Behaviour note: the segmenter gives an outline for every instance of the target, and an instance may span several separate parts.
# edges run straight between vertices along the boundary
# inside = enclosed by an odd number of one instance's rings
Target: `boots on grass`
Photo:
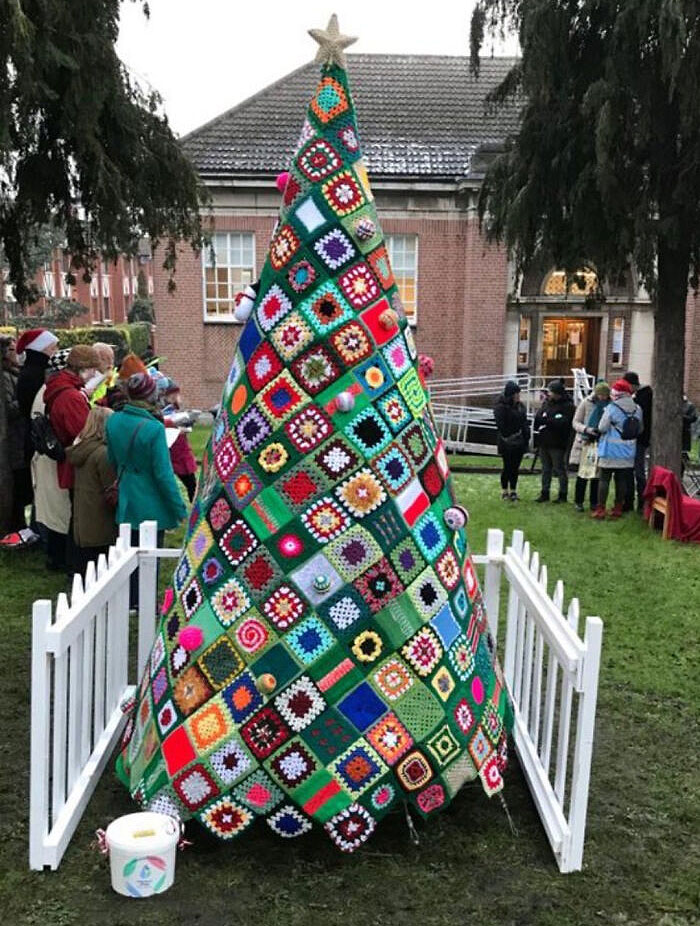
[[[621,504],[615,504],[611,511],[609,515],[610,519],[618,519],[623,516],[624,510],[624,506]]]
[[[601,520],[605,519],[606,515],[606,510],[604,506],[599,505],[591,512],[591,518]]]
[[[538,503],[548,502],[550,499],[549,493],[540,493],[540,495],[534,500],[537,504]]]

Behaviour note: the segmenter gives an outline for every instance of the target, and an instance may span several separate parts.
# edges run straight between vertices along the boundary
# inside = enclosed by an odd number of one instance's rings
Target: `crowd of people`
[[[592,392],[576,407],[562,381],[557,379],[550,382],[533,422],[534,446],[539,454],[542,470],[540,493],[535,501],[561,504],[568,502],[570,474],[575,474],[574,503],[577,512],[583,512],[587,493],[592,517],[596,519],[618,518],[635,507],[641,512],[647,477],[647,456],[652,430],[652,388],[641,383],[637,373],[630,371],[611,385],[603,381],[597,382]],[[520,398],[520,387],[516,381],[508,381],[494,408],[499,453],[502,458],[501,485],[502,499],[518,501],[517,487],[520,464],[530,445],[531,433],[526,409]],[[685,397],[683,412],[683,451],[690,451],[691,427],[698,417],[694,406]],[[607,508],[611,484],[614,488],[611,509]],[[556,494],[552,494],[552,479],[556,479]]]
[[[80,574],[116,540],[119,524],[130,524],[135,543],[141,521],[156,520],[160,545],[165,530],[175,528],[187,515],[187,506],[176,478],[183,483],[190,502],[195,493],[197,464],[186,433],[192,420],[180,409],[181,398],[179,386],[154,365],[148,368],[136,354],[127,354],[116,368],[113,347],[107,343],[81,344],[60,351],[56,335],[44,329],[33,329],[18,336],[0,338],[8,430],[9,463],[12,473],[12,508],[10,530],[0,541],[3,548],[19,548],[41,543],[46,551],[48,569]]]

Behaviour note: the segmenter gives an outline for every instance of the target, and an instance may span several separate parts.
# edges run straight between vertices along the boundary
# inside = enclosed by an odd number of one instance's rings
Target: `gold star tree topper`
[[[337,15],[333,14],[330,19],[326,30],[316,29],[308,30],[309,34],[319,45],[315,59],[316,63],[323,65],[331,65],[335,64],[344,69],[346,68],[346,57],[343,50],[355,42],[358,38],[340,34]]]

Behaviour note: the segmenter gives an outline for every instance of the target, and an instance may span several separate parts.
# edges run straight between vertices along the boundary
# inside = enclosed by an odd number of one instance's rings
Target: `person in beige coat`
[[[601,381],[595,385],[593,392],[579,403],[573,418],[572,425],[575,436],[569,458],[569,465],[578,467],[575,488],[575,509],[582,513],[586,487],[590,483],[589,498],[591,510],[597,508],[598,494],[598,477],[597,466],[592,470],[590,466],[589,454],[597,445],[598,436],[596,428],[605,408],[610,401],[610,388],[607,382]]]
[[[85,425],[73,444],[66,451],[67,458],[74,468],[73,527],[73,538],[76,549],[75,570],[83,576],[90,560],[96,561],[101,553],[107,553],[109,546],[115,542],[117,535],[114,505],[109,503],[108,492],[118,476],[108,459],[104,424],[113,411],[107,407],[95,406],[90,411]]]

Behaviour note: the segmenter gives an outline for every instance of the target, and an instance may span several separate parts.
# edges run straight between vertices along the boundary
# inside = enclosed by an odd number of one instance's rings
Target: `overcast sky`
[[[391,0],[285,0],[149,0],[151,15],[146,21],[140,4],[124,0],[117,52],[135,77],[160,92],[173,130],[182,136],[314,58],[316,44],[307,34],[308,28],[325,28],[331,13],[337,12],[341,32],[359,37],[349,52],[467,55],[469,46],[469,22],[474,0],[430,0],[417,7]],[[494,47],[495,54],[514,54],[518,45],[513,41]],[[491,53],[490,42],[483,51]]]

